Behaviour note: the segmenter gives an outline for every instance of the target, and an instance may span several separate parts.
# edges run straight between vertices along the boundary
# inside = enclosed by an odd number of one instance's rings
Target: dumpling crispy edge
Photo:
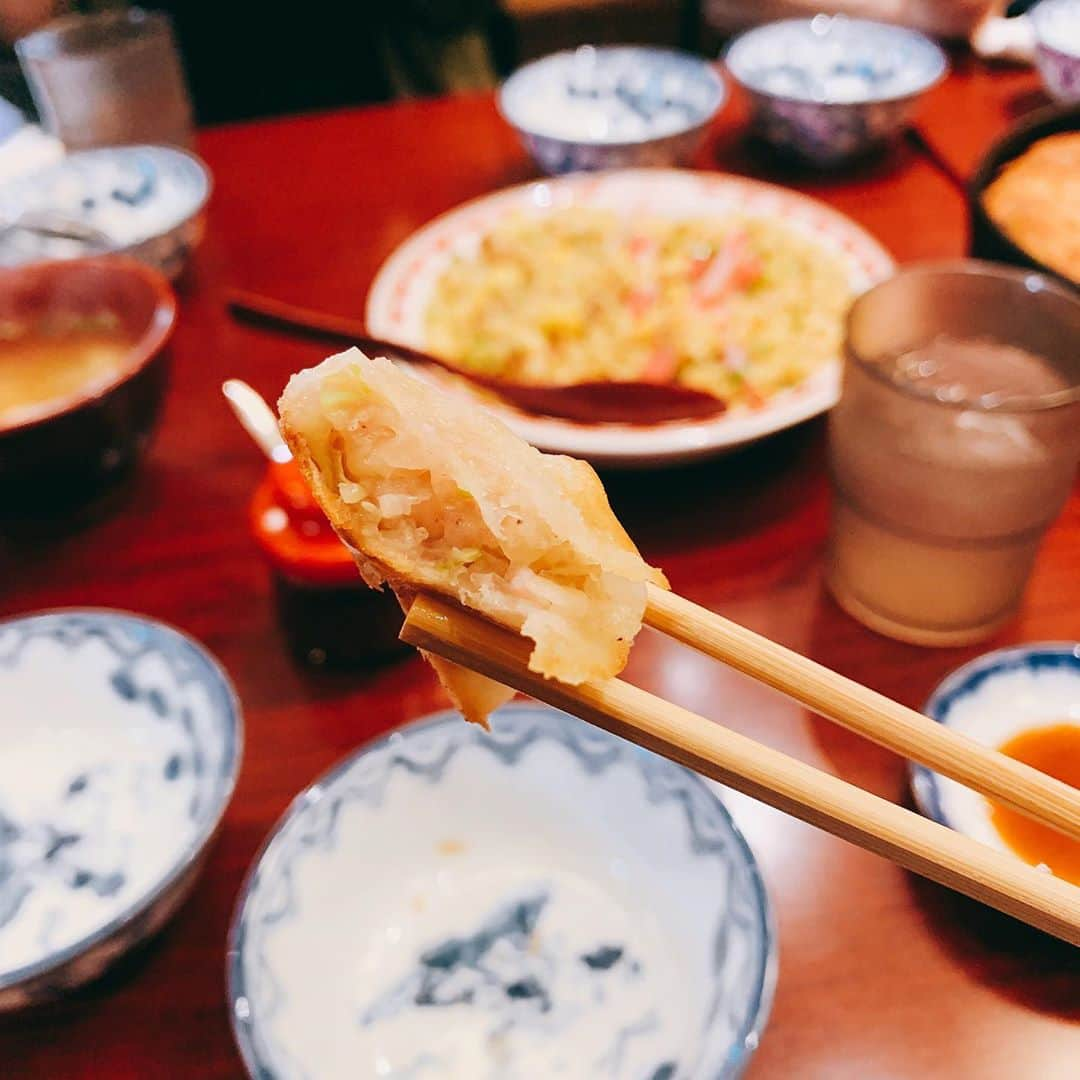
[[[603,530],[615,546],[640,558],[640,552],[611,508],[607,493],[594,469],[586,462],[564,455],[544,455],[550,462],[558,462],[564,473],[567,493],[589,526]],[[664,589],[671,588],[661,569],[650,566],[642,557],[642,562],[648,572],[646,580]]]
[[[431,665],[454,706],[466,720],[488,729],[488,716],[515,696],[515,691],[486,676],[460,666],[450,661],[421,650],[422,655]]]

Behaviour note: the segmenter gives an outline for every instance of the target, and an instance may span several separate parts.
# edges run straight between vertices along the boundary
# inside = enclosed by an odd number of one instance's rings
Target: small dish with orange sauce
[[[923,711],[933,719],[1080,789],[1080,642],[1034,644],[1002,649],[984,655],[950,673],[933,692]],[[1025,861],[1080,886],[1080,843],[992,802],[973,791],[922,766],[911,765],[911,783],[916,802],[924,814],[993,847],[1011,852]]]

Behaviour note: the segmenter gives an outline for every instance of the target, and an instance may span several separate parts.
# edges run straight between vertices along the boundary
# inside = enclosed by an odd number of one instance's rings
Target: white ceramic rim
[[[378,270],[368,295],[365,320],[372,335],[423,349],[423,316],[434,284],[458,244],[483,234],[509,211],[529,208],[542,211],[579,205],[630,209],[676,218],[734,212],[777,219],[814,239],[849,262],[852,290],[857,294],[894,273],[895,263],[884,247],[863,228],[838,211],[810,197],[770,184],[728,174],[664,168],[642,168],[579,174],[521,184],[471,200],[424,225],[392,253]],[[545,451],[574,455],[608,467],[660,466],[721,453],[800,423],[833,407],[839,395],[841,360],[839,356],[798,386],[774,396],[758,411],[737,410],[705,421],[670,421],[651,425],[587,424],[530,414],[479,396],[514,432]],[[423,375],[450,386],[446,376],[424,369]],[[457,380],[451,382],[460,393],[472,393]]]

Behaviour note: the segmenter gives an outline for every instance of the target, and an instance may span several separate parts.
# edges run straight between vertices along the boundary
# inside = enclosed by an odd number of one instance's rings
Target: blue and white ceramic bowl
[[[713,66],[690,54],[641,46],[582,46],[577,49],[556,53],[522,67],[501,88],[498,98],[499,110],[518,133],[541,168],[552,174],[583,170],[685,164],[701,144],[708,125],[727,98],[723,80]]]
[[[494,715],[490,734],[447,712],[414,724],[350,757],[300,795],[266,842],[241,895],[231,934],[228,975],[235,1033],[250,1074],[259,1078],[384,1076],[480,1079],[559,1076],[569,1080],[716,1080],[739,1075],[757,1044],[771,1001],[777,959],[768,902],[753,856],[717,797],[698,776],[554,710],[530,704],[505,708]]]
[[[1042,0],[1028,14],[1035,33],[1035,61],[1047,92],[1057,101],[1068,104],[1080,102],[1080,0]]]
[[[1026,729],[1070,721],[1080,726],[1080,643],[1064,642],[1010,647],[990,652],[962,666],[945,678],[934,691],[923,710],[930,717],[986,745],[997,747]],[[998,849],[1007,850],[992,822],[987,801],[982,795],[921,765],[911,765],[911,786],[918,807],[929,817]]]
[[[89,242],[36,229],[0,229],[0,265],[13,266],[37,260],[70,258],[107,251],[123,253],[151,265],[172,278],[177,278],[204,233],[204,210],[212,185],[206,164],[190,153],[168,146],[140,145],[102,148],[74,153],[38,171],[12,180],[0,187],[0,224],[21,221],[52,226],[52,232],[84,231]]]
[[[890,139],[908,122],[918,97],[945,76],[949,64],[942,49],[927,37],[913,30],[871,21],[819,14],[809,19],[795,19],[766,24],[746,32],[732,42],[725,56],[728,71],[750,94],[753,131],[775,147],[824,167],[862,155]]]
[[[135,615],[104,610],[63,610],[0,622],[0,947],[0,1009],[16,1008],[54,997],[99,975],[118,956],[163,925],[192,885],[233,790],[241,754],[242,731],[239,705],[226,674],[202,647],[169,626]]]

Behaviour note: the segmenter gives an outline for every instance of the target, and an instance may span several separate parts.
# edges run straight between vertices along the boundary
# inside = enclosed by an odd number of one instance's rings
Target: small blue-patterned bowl
[[[1058,102],[1069,104],[1080,102],[1080,0],[1042,0],[1029,13],[1035,36],[1035,61],[1046,90]]]
[[[493,1076],[718,1080],[739,1075],[757,1044],[769,1010],[776,970],[775,941],[766,893],[753,856],[719,799],[699,776],[554,710],[528,703],[497,711],[489,733],[447,712],[417,723],[351,756],[300,795],[269,836],[241,893],[229,940],[228,981],[234,1031],[249,1072],[262,1080],[305,1077],[414,1076],[484,1080]]]
[[[17,266],[29,262],[79,257],[90,254],[121,253],[151,265],[171,279],[178,277],[204,233],[205,208],[212,187],[209,169],[197,156],[167,145],[134,145],[98,148],[74,153],[34,173],[16,177],[0,187],[0,226],[17,221],[50,228],[0,228],[0,266]]]
[[[908,122],[918,98],[947,74],[948,62],[942,49],[922,33],[892,25],[842,16],[817,15],[809,19],[792,19],[762,25],[735,38],[724,56],[729,73],[750,94],[753,131],[776,148],[822,166],[830,166],[860,156],[890,140]]]
[[[515,128],[540,167],[550,174],[615,168],[684,165],[700,146],[710,122],[727,98],[723,80],[712,65],[692,55],[672,50],[639,46],[585,46],[557,53],[528,64],[512,74],[499,91],[498,104],[503,117]]]
[[[986,745],[997,747],[1023,731],[1050,724],[1073,723],[1080,726],[1080,642],[1058,642],[1009,647],[987,653],[953,671],[935,688],[923,710],[928,716]],[[910,768],[912,792],[923,814],[1000,850],[1008,850],[992,823],[988,800],[968,787],[914,763]]]
[[[45,1001],[95,978],[125,951],[160,928],[177,908],[194,881],[232,793],[240,762],[243,726],[237,698],[222,668],[199,644],[168,626],[133,614],[93,609],[49,612],[0,622],[0,962],[0,1011]]]

